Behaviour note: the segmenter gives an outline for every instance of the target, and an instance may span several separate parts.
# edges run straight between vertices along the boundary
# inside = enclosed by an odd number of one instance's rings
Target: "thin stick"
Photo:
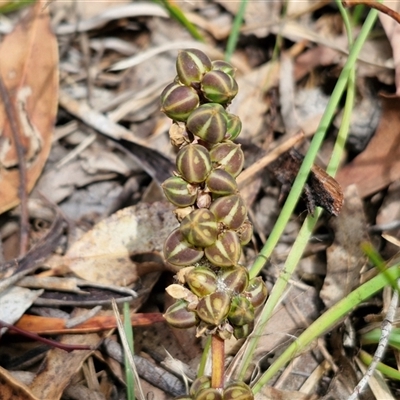
[[[291,148],[296,144],[305,138],[305,134],[301,131],[277,147],[260,159],[253,163],[250,167],[246,169],[238,176],[237,181],[240,190],[244,187],[248,180],[269,164],[277,159],[280,155],[284,153]]]
[[[94,350],[96,349],[88,345],[70,344],[65,344],[54,341],[50,339],[44,338],[36,334],[17,327],[2,320],[0,320],[0,327],[5,327],[26,337],[43,343],[53,347],[58,348],[70,352],[74,350]]]
[[[382,333],[375,353],[371,363],[368,368],[363,377],[354,389],[348,400],[356,400],[367,384],[369,380],[372,376],[378,364],[381,360],[383,356],[388,344],[391,331],[393,327],[393,323],[398,304],[399,298],[399,294],[397,290],[395,290],[392,297],[387,313],[386,318],[383,320],[381,328]]]
[[[212,388],[223,388],[224,384],[224,362],[225,358],[224,345],[224,340],[214,333],[212,336],[212,344],[211,342],[212,350],[212,369],[211,384]]]
[[[20,131],[16,121],[18,120],[8,92],[1,75],[0,76],[0,93],[4,106],[8,121],[9,121],[18,160],[19,182],[19,186],[18,190],[21,204],[20,227],[20,237],[19,256],[24,256],[28,249],[28,234],[29,232],[27,200],[27,174],[25,160],[25,156],[26,150],[23,146],[20,140]]]

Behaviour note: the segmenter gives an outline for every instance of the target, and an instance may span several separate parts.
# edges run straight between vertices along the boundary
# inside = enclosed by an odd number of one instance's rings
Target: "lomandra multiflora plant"
[[[167,238],[164,247],[165,260],[177,271],[178,284],[169,286],[168,291],[177,300],[165,313],[166,320],[173,327],[185,329],[197,326],[197,335],[212,335],[212,376],[201,376],[193,382],[188,395],[178,398],[197,400],[241,400],[254,399],[251,390],[244,382],[224,382],[224,341],[233,335],[237,339],[246,337],[253,329],[255,309],[265,302],[268,290],[260,277],[249,280],[247,269],[240,264],[242,249],[251,239],[253,231],[252,225],[247,216],[246,206],[238,190],[236,178],[243,169],[244,155],[240,145],[234,143],[242,128],[239,117],[228,112],[227,108],[239,90],[234,77],[234,67],[223,60],[211,61],[206,54],[196,49],[187,49],[179,52],[176,63],[177,77],[163,91],[161,97],[162,111],[174,121],[170,131],[171,141],[179,150],[176,157],[176,174],[165,181],[162,186],[166,197],[176,208],[175,213],[180,225]]]

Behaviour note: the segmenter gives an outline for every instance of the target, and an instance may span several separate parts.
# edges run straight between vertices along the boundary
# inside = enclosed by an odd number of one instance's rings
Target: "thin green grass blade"
[[[365,41],[376,20],[377,16],[376,10],[371,10],[363,26],[357,39],[354,44],[329,101],[326,110],[317,130],[311,142],[309,150],[306,155],[291,190],[274,227],[269,237],[250,270],[250,278],[257,276],[269,258],[272,252],[284,230],[286,225],[290,218],[301,194],[311,168],[324,138],[327,130],[334,116],[338,104],[346,88],[350,73],[354,66],[358,56]]]
[[[197,29],[186,17],[182,10],[176,5],[171,3],[167,0],[152,0],[155,2],[160,4],[164,6],[164,7],[172,18],[173,18],[183,26],[187,29],[187,31],[191,34],[193,38],[202,42],[206,42],[204,38]]]
[[[6,4],[2,5],[0,5],[0,14],[5,14],[11,12],[16,11],[22,8],[24,8],[35,2],[35,0],[15,0],[13,1],[7,2]]]
[[[363,250],[373,264],[377,267],[380,272],[385,273],[386,273],[386,270],[387,264],[382,258],[379,253],[375,250],[371,243],[364,243],[363,247],[362,245]],[[393,289],[399,291],[399,285],[397,281],[389,281]],[[390,279],[389,276],[388,279]]]
[[[229,36],[226,48],[225,55],[225,60],[229,62],[235,50],[240,32],[240,29],[242,25],[248,0],[241,0],[241,3],[238,12],[235,17],[234,20],[231,32]]]
[[[123,306],[123,322],[124,330],[131,354],[133,354],[134,347],[133,336],[133,332],[131,323],[130,312],[130,308],[129,303],[125,302]],[[125,374],[126,378],[127,392],[127,400],[135,400],[134,381],[134,377],[132,369],[131,369],[129,361],[126,354],[124,354]]]
[[[379,362],[378,361],[377,368],[375,368],[387,377],[391,379],[400,380],[400,372],[397,370],[383,363]],[[361,350],[358,355],[358,356],[363,363],[368,366],[372,363],[373,359],[373,357],[369,354],[363,350]]]
[[[331,329],[358,305],[383,289],[388,283],[386,274],[381,273],[356,289],[343,299],[337,303],[315,321],[291,344],[260,378],[253,388],[253,393],[257,394],[266,383],[283,367],[292,359],[303,351],[317,338]],[[392,279],[399,279],[400,275],[400,269],[398,264],[386,270]]]
[[[349,58],[340,76],[324,115],[295,181],[292,189],[273,230],[262,251],[262,258],[257,259],[250,272],[251,278],[259,273],[259,268],[263,266],[265,261],[276,244],[296,204],[315,157],[325,135],[327,129],[332,119],[337,105],[347,84],[347,95],[344,116],[341,127],[328,168],[329,173],[334,174],[337,170],[347,135],[351,112],[354,100],[354,65],[360,50],[375,22],[377,14],[371,12],[364,25],[356,42],[350,52]],[[263,330],[280,300],[290,278],[302,256],[304,250],[314,229],[322,210],[318,208],[313,216],[308,215],[302,227],[277,281],[267,301],[253,335],[249,340],[249,344],[243,357],[239,372],[239,379],[243,379]],[[311,164],[305,162],[311,158]],[[272,240],[273,232],[275,236]],[[263,253],[266,248],[267,253]]]

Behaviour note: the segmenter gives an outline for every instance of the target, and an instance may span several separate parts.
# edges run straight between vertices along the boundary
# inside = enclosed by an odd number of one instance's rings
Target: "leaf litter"
[[[165,237],[176,223],[170,207],[165,204],[159,185],[175,168],[167,133],[170,123],[159,111],[158,96],[164,85],[174,76],[174,58],[179,47],[198,47],[214,58],[223,58],[224,43],[231,29],[238,4],[216,1],[181,4],[183,12],[206,34],[207,44],[199,44],[158,5],[152,3],[108,2],[78,3],[75,9],[67,2],[39,3],[5,16],[4,24],[15,29],[2,37],[0,73],[11,105],[1,107],[0,232],[4,257],[1,270],[0,319],[28,331],[57,336],[59,343],[92,345],[93,350],[77,350],[71,353],[58,349],[44,349],[36,359],[41,343],[23,343],[23,338],[9,331],[1,337],[0,390],[4,398],[115,398],[124,391],[121,358],[108,354],[106,343],[120,346],[114,331],[117,323],[110,308],[111,299],[131,302],[131,321],[138,339],[136,353],[152,360],[139,373],[147,392],[166,400],[177,394],[168,384],[159,389],[153,378],[164,369],[165,349],[186,366],[189,377],[196,370],[202,345],[190,332],[171,329],[160,320],[169,301],[164,292],[174,275],[164,267],[160,253]],[[343,297],[362,280],[361,270],[367,263],[359,245],[370,236],[388,258],[397,255],[398,228],[389,226],[399,221],[398,99],[381,93],[397,93],[398,26],[381,21],[386,34],[370,38],[363,49],[357,71],[359,95],[356,108],[364,98],[370,99],[366,115],[378,115],[379,125],[371,119],[368,123],[372,138],[366,146],[353,147],[336,178],[346,192],[342,215],[321,220],[286,294],[266,327],[252,366],[254,374],[264,370],[324,309]],[[292,137],[300,127],[307,133],[296,146],[304,152],[320,118],[321,110],[348,52],[345,32],[338,24],[337,11],[327,2],[290,2],[284,15],[281,3],[250,2],[232,63],[238,68],[239,95],[229,109],[240,116],[244,126],[240,141],[246,154],[247,168]],[[322,392],[345,397],[348,389],[333,385],[328,391],[326,377],[334,375],[336,381],[356,374],[357,367],[336,354],[344,349],[342,341],[323,339],[298,357],[286,372],[265,389],[260,398],[313,398]],[[265,165],[247,175],[243,189],[255,226],[254,240],[244,253],[243,265],[250,266],[279,213],[279,189]],[[301,201],[262,275],[271,288],[302,225],[306,207]],[[18,245],[24,206],[29,212],[29,252],[22,255]],[[320,168],[327,164],[337,128],[333,127],[321,150]],[[24,162],[17,157],[12,119],[17,122],[17,133],[26,149]],[[23,167],[27,175],[24,190],[30,196],[20,197],[18,185]],[[276,35],[283,39],[282,57],[273,58]],[[376,313],[381,301],[376,297],[374,307],[354,317],[362,325],[362,316]],[[242,344],[233,342],[228,347],[233,358]],[[53,223],[61,214],[66,223],[55,228]],[[52,246],[34,248],[43,238]],[[358,121],[356,112],[354,127],[363,126],[365,118]],[[2,305],[12,293],[11,309]],[[392,384],[392,392],[399,395],[399,387]],[[18,360],[17,372],[9,360]],[[352,189],[355,183],[359,196]]]

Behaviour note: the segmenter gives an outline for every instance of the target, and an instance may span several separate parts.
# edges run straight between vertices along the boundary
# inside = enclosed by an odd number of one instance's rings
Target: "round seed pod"
[[[228,319],[231,324],[235,326],[242,326],[251,323],[254,319],[254,308],[249,299],[243,296],[236,296],[232,299],[230,311],[229,310]]]
[[[244,246],[249,243],[253,235],[253,227],[252,223],[248,220],[245,220],[244,222],[236,231],[239,237],[240,242],[242,246]]]
[[[236,115],[228,113],[227,114],[227,136],[230,140],[234,140],[238,137],[240,133],[242,128],[242,124],[240,118]]]
[[[236,69],[230,63],[223,60],[214,60],[216,61],[212,61],[212,69],[214,70],[218,70],[222,71],[231,76],[234,77],[234,76]]]
[[[222,169],[213,169],[206,180],[206,184],[209,191],[215,195],[222,196],[233,194],[237,192],[237,185],[236,181],[232,175]]]
[[[215,273],[209,268],[205,267],[197,267],[189,271],[185,276],[185,280],[188,285],[190,289],[194,294],[200,298],[215,292],[217,289],[217,277]]]
[[[212,102],[221,104],[225,104],[230,102],[235,97],[238,92],[238,85],[233,77],[220,70],[214,70],[205,74],[201,82],[201,90],[205,98]]]
[[[188,310],[187,305],[188,307],[188,302],[183,300],[179,300],[173,304],[168,308],[163,316],[170,325],[176,328],[187,329],[197,325],[199,321],[195,312]]]
[[[217,240],[218,230],[218,224],[213,213],[207,209],[203,208],[194,210],[183,219],[180,225],[180,230],[185,239],[194,246],[203,247],[209,246]]]
[[[220,267],[225,267],[236,266],[240,258],[241,254],[241,246],[237,234],[233,231],[228,230],[220,234],[216,242],[212,245],[204,249],[204,253],[208,260],[214,265]]]
[[[190,184],[180,177],[176,176],[173,176],[164,181],[161,186],[165,195],[170,202],[176,206],[181,207],[186,207],[194,204],[196,200],[197,196],[197,188]]]
[[[186,49],[179,52],[177,57],[176,64],[176,68],[180,82],[181,82],[185,85],[190,86],[201,81],[205,73],[206,73],[212,69],[212,65],[211,61],[207,55],[198,49],[190,48],[191,49]]]
[[[190,396],[194,397],[195,398],[200,390],[207,389],[211,387],[211,377],[206,375],[204,375],[195,379],[192,384],[189,391]]]
[[[183,179],[190,183],[199,183],[204,181],[207,177],[211,170],[212,166],[211,161],[208,150],[204,146],[197,144],[188,144],[179,151],[176,158],[176,166]]]
[[[218,285],[221,290],[227,290],[233,294],[239,294],[243,292],[248,286],[249,278],[247,270],[242,266],[236,266],[232,268],[225,268],[220,271],[218,275]]]
[[[244,293],[248,297],[254,308],[256,308],[262,304],[263,304],[268,295],[268,290],[266,286],[261,277],[258,277],[251,279]]]
[[[254,396],[250,387],[243,382],[232,382],[227,385],[224,390],[224,394],[223,399],[226,400],[254,400]]]
[[[245,220],[247,216],[247,212],[246,207],[243,200],[240,195],[231,195],[223,197],[217,199],[211,204],[210,209],[214,214],[218,222],[222,222],[228,229],[238,229],[242,225]]]
[[[250,323],[242,326],[235,326],[233,330],[233,334],[236,339],[241,339],[245,338],[250,335],[250,334],[253,330],[254,326],[254,321]]]
[[[214,103],[206,103],[195,109],[188,117],[186,126],[189,131],[200,138],[209,143],[213,144],[221,142],[225,137],[227,129],[227,114],[224,108],[220,104]]]
[[[240,145],[236,144],[231,141],[227,141],[222,143],[217,144],[210,149],[210,156],[212,163],[228,172],[235,177],[239,175],[243,168],[244,162],[244,154],[242,150]]]
[[[161,111],[165,113],[168,117],[176,121],[186,121],[191,112],[198,107],[200,102],[199,97],[196,91],[192,88],[185,86],[180,85],[174,82],[166,87],[163,91],[161,95]]]
[[[230,299],[229,295],[224,292],[215,292],[202,298],[199,302],[196,309],[197,314],[199,318],[203,321],[208,324],[217,326],[221,324],[226,317],[229,311],[230,307]]]
[[[223,398],[222,394],[219,389],[209,388],[201,390],[200,390],[195,398],[195,400],[223,400]]]
[[[188,266],[194,264],[202,258],[204,254],[203,250],[196,248],[186,241],[180,231],[178,227],[169,235],[164,244],[164,248],[163,250],[165,259],[171,264],[178,266]]]

